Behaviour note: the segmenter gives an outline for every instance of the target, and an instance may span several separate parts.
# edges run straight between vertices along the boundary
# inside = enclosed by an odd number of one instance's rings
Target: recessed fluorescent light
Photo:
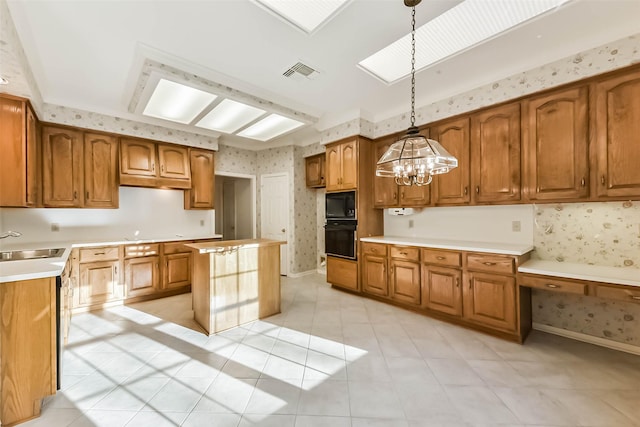
[[[160,79],[142,114],[149,116],[168,120],[185,124],[192,122],[195,118],[200,113],[218,97],[216,95],[171,81],[163,79]]]
[[[290,23],[308,33],[312,32],[336,13],[348,0],[307,0],[303,1],[297,0],[254,0],[283,18]]]
[[[225,99],[219,104],[197,123],[196,126],[227,133],[233,133],[242,127],[264,114],[267,111],[238,102],[229,99]]]
[[[416,70],[424,68],[490,39],[522,23],[561,5],[570,0],[466,0],[456,6],[416,29]],[[387,83],[392,83],[410,74],[410,33],[395,42],[360,62],[360,66]]]
[[[302,126],[304,123],[300,122],[296,120],[281,116],[277,114],[272,114],[237,134],[241,136],[262,141],[266,141]]]

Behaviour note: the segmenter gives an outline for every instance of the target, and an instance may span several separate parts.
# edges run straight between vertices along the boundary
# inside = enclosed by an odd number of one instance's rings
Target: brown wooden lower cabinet
[[[387,258],[383,256],[373,255],[364,255],[363,259],[362,276],[362,288],[363,292],[371,294],[385,297],[389,295],[389,289],[387,277]]]
[[[192,258],[192,253],[177,253],[164,256],[163,278],[162,285],[162,289],[167,289],[178,288],[183,286],[187,286],[191,284]]]
[[[463,289],[463,315],[465,319],[488,327],[515,333],[516,327],[516,283],[514,277],[472,271],[465,274],[465,285]]]
[[[142,257],[134,258],[125,260],[125,270],[126,298],[148,295],[154,293],[159,289],[160,281],[160,260],[159,256]]]
[[[80,264],[79,305],[89,305],[100,304],[122,298],[121,285],[119,278],[119,270],[120,260],[102,261]]]
[[[389,286],[392,299],[399,302],[419,306],[421,303],[421,280],[420,273],[419,252],[419,248],[412,248],[393,246],[389,250],[390,257],[389,264]]]
[[[462,291],[461,287],[462,279],[462,272],[456,269],[429,265],[424,265],[422,270],[424,290],[424,305],[427,309],[458,317],[462,316]]]
[[[358,280],[358,264],[355,260],[350,260],[329,256],[327,258],[327,281],[339,287],[354,291],[359,291]]]

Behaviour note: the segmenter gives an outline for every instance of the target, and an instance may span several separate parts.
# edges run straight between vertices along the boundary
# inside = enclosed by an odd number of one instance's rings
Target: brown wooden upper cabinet
[[[184,191],[184,209],[214,209],[215,175],[215,165],[214,167],[215,153],[212,151],[191,148],[189,153],[191,173],[191,188]]]
[[[595,86],[596,111],[595,168],[597,172],[594,182],[596,197],[623,198],[640,197],[640,69],[636,71],[597,82]]]
[[[388,177],[382,177],[374,176],[374,206],[377,208],[400,207],[412,207],[425,206],[430,203],[430,185],[420,186],[400,186],[396,184],[394,178]],[[375,147],[374,170],[378,160],[398,138],[394,135],[386,138],[377,142]],[[428,136],[428,130],[421,130],[422,135]]]
[[[68,208],[77,207],[118,208],[118,194],[117,165],[118,147],[117,138],[104,134],[84,132],[70,128],[46,125],[42,130],[43,162],[43,206],[48,207]]]
[[[467,204],[470,200],[469,188],[470,182],[470,174],[469,151],[470,134],[469,121],[468,116],[450,121],[443,122],[437,126],[432,128],[433,137],[451,154],[458,160],[458,167],[445,174],[437,175],[433,180],[435,205],[461,204]]]
[[[43,206],[48,207],[83,207],[84,179],[83,171],[84,165],[83,153],[84,148],[82,132],[65,128],[60,128],[52,126],[44,126],[42,130],[43,160]]]
[[[189,164],[189,152],[188,147],[169,144],[156,143],[152,141],[130,138],[122,138],[120,144],[120,184],[124,185],[161,188],[161,187],[187,189],[191,189],[191,176]]]
[[[316,155],[305,158],[306,184],[307,187],[316,188],[320,188],[325,187],[325,171],[326,153],[322,153]]]
[[[119,201],[119,189],[117,169],[118,161],[118,139],[112,136],[93,133],[84,133],[84,207],[109,208],[118,207]]]
[[[0,98],[0,146],[0,182],[2,182],[2,191],[0,191],[0,207],[35,207],[39,205],[40,175],[39,161],[40,151],[37,124],[37,120],[28,101],[24,99],[3,94]]]
[[[523,133],[525,190],[529,200],[567,200],[588,198],[589,192],[588,139],[589,135],[588,122],[588,86],[560,90],[544,95],[527,99],[523,103],[523,115],[525,119],[525,129]]]
[[[356,189],[357,185],[357,164],[358,160],[357,149],[357,139],[353,139],[328,145],[326,149],[326,191],[338,191]]]
[[[520,103],[514,103],[486,110],[471,116],[471,165],[472,201],[479,204],[486,203],[510,203],[519,202],[521,198],[521,166]]]

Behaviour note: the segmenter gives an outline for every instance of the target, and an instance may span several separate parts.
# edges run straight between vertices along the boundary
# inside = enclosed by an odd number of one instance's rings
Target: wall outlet
[[[200,226],[204,227],[203,226],[205,225],[205,221],[204,220],[200,220]]]
[[[413,228],[414,226],[414,219],[413,221],[412,219],[408,221],[408,226],[409,228]]]
[[[521,230],[521,222],[519,221],[512,221],[512,231],[515,232],[520,232]]]
[[[60,227],[59,223],[51,223],[51,231],[54,232],[58,232],[60,231]]]

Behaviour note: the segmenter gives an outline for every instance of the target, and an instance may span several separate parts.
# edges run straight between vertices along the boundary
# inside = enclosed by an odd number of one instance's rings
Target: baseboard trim
[[[533,322],[532,327],[535,330],[541,331],[568,338],[608,348],[633,354],[640,355],[640,347],[633,345],[618,342],[577,332]]]
[[[314,274],[317,272],[314,270],[309,270],[307,271],[306,271],[298,273],[292,273],[288,274],[288,277],[295,278],[297,278]]]

